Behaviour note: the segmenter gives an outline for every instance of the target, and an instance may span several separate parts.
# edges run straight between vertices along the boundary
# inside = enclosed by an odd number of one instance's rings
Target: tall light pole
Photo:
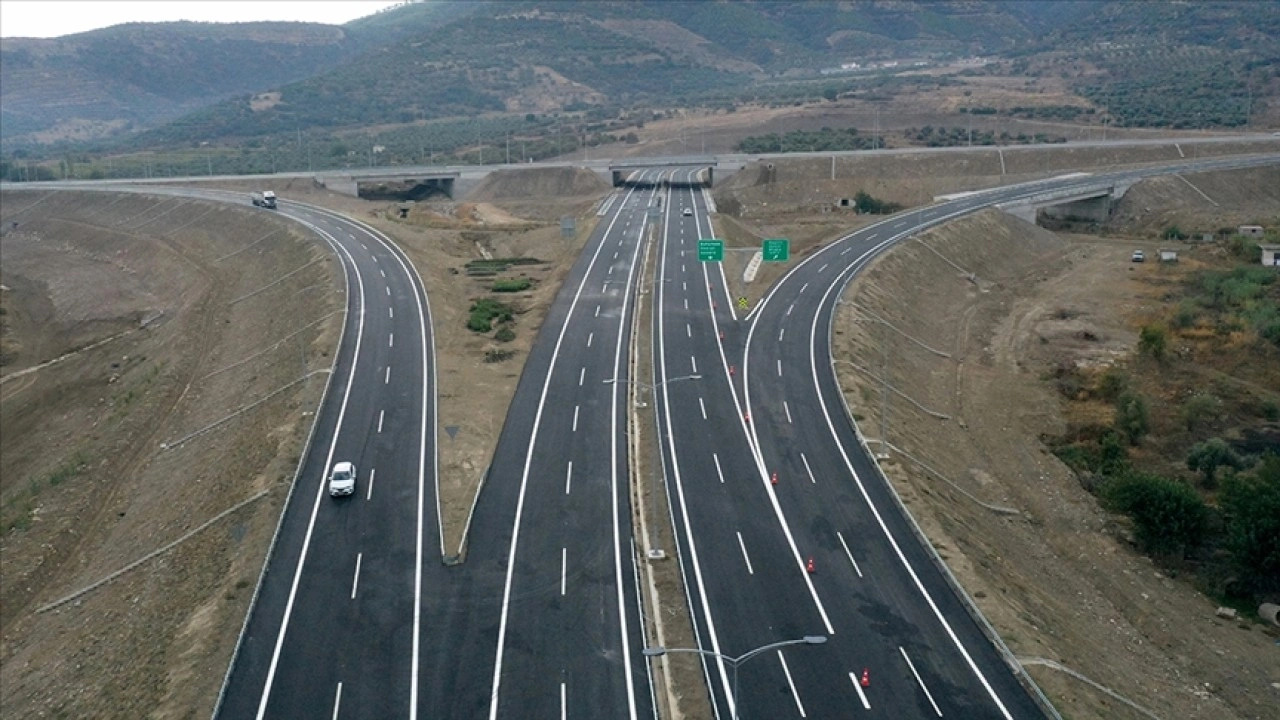
[[[758,647],[739,656],[733,657],[712,651],[694,648],[666,648],[661,646],[644,648],[641,653],[647,657],[656,657],[665,655],[669,653],[691,653],[715,657],[730,665],[733,670],[732,689],[732,702],[730,710],[731,720],[740,720],[741,716],[738,711],[738,667],[752,658],[762,653],[785,646],[802,644],[817,645],[827,642],[827,636],[821,635],[812,635],[796,639],[777,642]]]

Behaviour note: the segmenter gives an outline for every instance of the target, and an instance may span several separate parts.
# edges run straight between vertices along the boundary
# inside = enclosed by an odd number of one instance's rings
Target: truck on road
[[[268,190],[264,191],[252,193],[251,198],[253,205],[266,208],[275,209],[277,206],[275,192]]]

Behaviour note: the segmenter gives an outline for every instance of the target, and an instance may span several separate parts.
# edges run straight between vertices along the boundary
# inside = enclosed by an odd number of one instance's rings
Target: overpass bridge
[[[1115,202],[1122,198],[1132,184],[1131,182],[1100,182],[1091,184],[1087,183],[1037,194],[1014,201],[996,204],[999,209],[1034,224],[1041,218],[1049,220],[1103,222],[1109,218]]]
[[[613,187],[628,186],[651,185],[651,182],[635,179],[638,171],[662,168],[699,168],[705,171],[705,180],[695,181],[693,185],[701,187],[710,187],[713,182],[713,172],[719,161],[715,156],[690,156],[688,157],[642,158],[611,161],[607,168],[611,174]],[[666,180],[662,182],[666,186],[686,186],[691,183]]]

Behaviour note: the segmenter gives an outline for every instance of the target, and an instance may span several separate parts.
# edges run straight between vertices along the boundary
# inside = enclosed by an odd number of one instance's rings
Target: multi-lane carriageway
[[[563,286],[530,353],[471,523],[468,562],[453,568],[439,562],[435,464],[434,369],[429,317],[420,283],[391,242],[370,228],[315,208],[283,201],[280,211],[310,225],[333,246],[348,276],[349,315],[332,383],[220,704],[219,717],[429,718],[518,717],[638,718],[655,716],[656,701],[645,657],[636,550],[631,533],[625,438],[629,333],[656,193],[664,195],[655,251],[654,378],[639,378],[653,393],[680,563],[701,649],[733,656],[770,642],[819,633],[830,641],[762,654],[739,668],[737,708],[733,706],[734,668],[713,658],[703,664],[718,716],[758,717],[1035,717],[1042,714],[936,569],[857,439],[831,371],[828,340],[835,301],[847,280],[877,253],[908,233],[994,203],[1089,179],[1073,178],[981,193],[894,217],[838,240],[793,267],[746,318],[736,315],[719,266],[696,261],[696,239],[710,235],[705,195],[689,188],[632,188],[616,195]],[[350,503],[321,497],[324,469],[341,456],[362,468],[362,486]],[[1182,170],[1278,162],[1271,157],[1186,163]],[[1116,173],[1122,180],[1162,170]]]

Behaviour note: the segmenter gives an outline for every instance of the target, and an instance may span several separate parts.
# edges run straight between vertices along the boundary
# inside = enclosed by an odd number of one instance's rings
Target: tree
[[[1167,331],[1162,325],[1154,324],[1141,327],[1138,347],[1140,352],[1151,355],[1155,360],[1163,360],[1167,347]]]
[[[1189,470],[1202,472],[1204,477],[1204,486],[1211,489],[1216,486],[1216,470],[1223,466],[1240,469],[1246,465],[1244,459],[1238,454],[1223,440],[1215,437],[1200,443],[1196,443],[1190,450],[1186,459],[1186,464]]]
[[[1194,431],[1205,425],[1216,417],[1222,404],[1221,400],[1211,394],[1203,393],[1197,393],[1185,402],[1182,409],[1183,417],[1188,431]]]
[[[1127,440],[1130,445],[1137,445],[1150,429],[1149,413],[1145,401],[1142,396],[1135,392],[1130,391],[1122,394],[1116,401],[1114,426]]]
[[[1264,589],[1280,585],[1280,455],[1267,455],[1259,464],[1254,473],[1234,475],[1225,481],[1219,499],[1224,514],[1228,548],[1237,564],[1244,570],[1248,571]]]
[[[832,102],[836,100],[838,96],[838,91],[833,88],[827,88],[822,92],[822,96],[827,100]]]
[[[1208,525],[1208,509],[1197,493],[1185,484],[1157,475],[1129,472],[1112,479],[1104,488],[1104,498],[1111,509],[1125,513],[1133,520],[1136,538],[1145,551],[1156,555],[1181,556],[1199,546],[1203,541]]]

